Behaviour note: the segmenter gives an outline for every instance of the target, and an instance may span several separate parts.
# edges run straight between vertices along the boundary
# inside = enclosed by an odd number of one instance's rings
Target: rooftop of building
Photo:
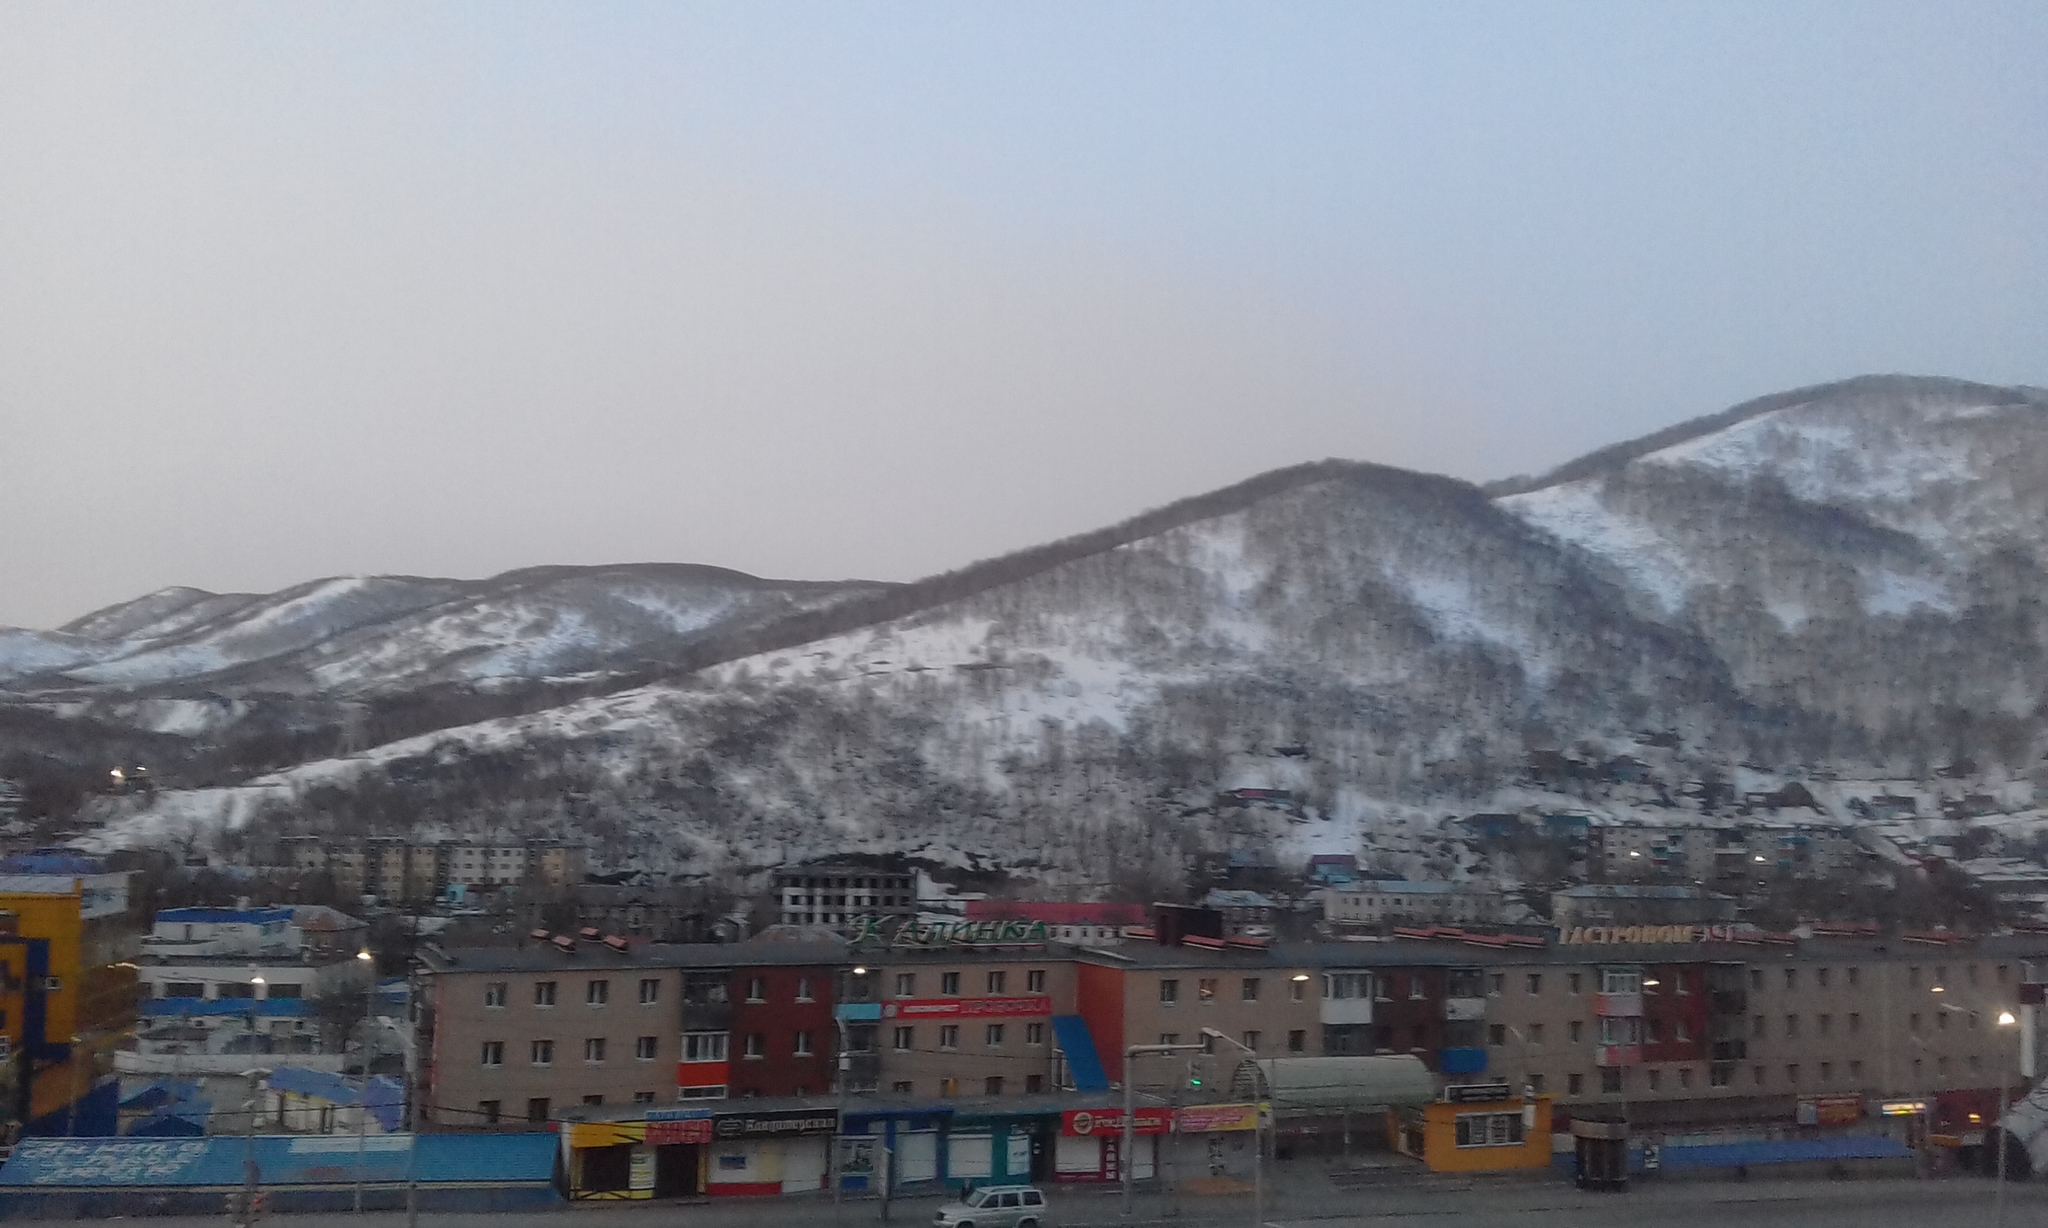
[[[294,910],[288,907],[231,908],[184,907],[159,910],[155,917],[156,923],[185,924],[211,923],[216,924],[238,923],[255,924],[292,923]]]
[[[1415,895],[1479,894],[1497,893],[1497,889],[1483,884],[1404,880],[1373,880],[1367,879],[1344,884],[1339,890],[1354,893],[1402,894]]]
[[[509,972],[694,969],[715,969],[770,966],[797,967],[849,966],[853,961],[846,944],[754,940],[742,943],[675,943],[633,942],[617,948],[601,942],[579,941],[565,951],[551,942],[530,939],[517,946],[450,948],[428,943],[420,949],[420,959],[427,973],[454,974]]]
[[[1727,900],[1735,897],[1712,892],[1697,886],[1636,884],[1581,884],[1554,892],[1555,895],[1573,899],[1697,900]]]

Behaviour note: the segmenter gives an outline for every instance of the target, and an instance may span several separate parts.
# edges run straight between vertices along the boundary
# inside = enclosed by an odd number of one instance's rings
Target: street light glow
[[[1999,1026],[2011,1026],[2015,1025],[2017,1021],[2015,1015],[2010,1011],[2001,1011],[1996,1019]]]
[[[363,949],[358,952],[356,958],[361,961],[367,962],[373,959],[372,953],[367,949]]]

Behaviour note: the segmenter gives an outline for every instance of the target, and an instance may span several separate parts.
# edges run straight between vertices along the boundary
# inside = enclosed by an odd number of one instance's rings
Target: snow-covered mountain
[[[1926,776],[1938,766],[2023,790],[2048,744],[2048,610],[2039,536],[2048,506],[2048,392],[1876,376],[1756,401],[1495,490],[1371,465],[1328,462],[1277,472],[1088,535],[891,590],[837,591],[776,616],[735,619],[681,643],[658,669],[490,720],[431,728],[346,756],[99,808],[110,842],[234,824],[255,833],[424,822],[436,830],[581,830],[608,864],[703,870],[844,849],[899,850],[1020,867],[1078,887],[1171,874],[1189,853],[1230,847],[1353,850],[1427,829],[1434,815],[1541,801],[1545,754],[1598,763],[1625,752],[1649,762],[1627,785],[1575,803],[1683,807],[1689,780]],[[508,618],[502,595],[475,615],[456,597],[314,636],[262,668],[316,694],[595,666],[558,655],[577,629],[539,599]],[[40,668],[38,679],[107,687],[222,638],[208,618],[166,634],[163,645]],[[102,612],[63,634],[127,637],[178,617],[178,600],[152,597],[148,610]],[[254,603],[221,616],[265,634]]]
[[[383,576],[322,579],[268,595],[220,594],[175,587],[95,612],[52,632],[0,630],[0,701],[78,711],[154,729],[219,735],[258,706],[293,699],[299,713],[412,695],[432,687],[482,688],[621,675],[662,667],[689,646],[710,637],[890,590],[886,584],[769,581],[722,569],[685,565],[532,568],[478,581]]]

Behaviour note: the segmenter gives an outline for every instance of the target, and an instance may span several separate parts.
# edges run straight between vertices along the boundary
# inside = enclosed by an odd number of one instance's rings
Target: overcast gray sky
[[[1089,527],[1275,466],[1334,454],[1484,479],[1525,471],[1768,391],[1875,370],[2048,384],[2048,5],[2014,4],[929,4],[12,4],[0,8],[0,622],[42,627],[166,584],[264,590],[335,572],[481,575],[537,563],[695,560],[774,576],[907,578]]]

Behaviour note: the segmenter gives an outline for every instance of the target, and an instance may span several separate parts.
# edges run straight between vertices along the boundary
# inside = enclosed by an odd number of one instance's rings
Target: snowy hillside
[[[2048,745],[2048,587],[2038,541],[2048,502],[2048,393],[1882,376],[1777,396],[1616,448],[1492,494],[1453,480],[1336,461],[1276,473],[1079,538],[884,592],[665,579],[641,589],[608,575],[553,574],[350,626],[263,659],[261,678],[323,696],[611,668],[628,653],[667,648],[669,663],[568,701],[422,730],[365,751],[98,808],[109,842],[392,827],[586,834],[604,865],[698,872],[847,849],[894,850],[1024,871],[1085,891],[1171,879],[1194,853],[1377,850],[1426,860],[1436,819],[1477,809],[1567,805],[1649,815],[1712,810],[1715,780],[1752,793],[1810,780],[1823,818],[1845,822],[1852,781],[1927,782],[1941,768],[1963,794],[2024,796]],[[46,668],[69,684],[276,632],[281,602],[265,598],[228,619],[182,627],[159,645]],[[178,614],[167,607],[103,618],[123,636]],[[41,650],[60,655],[91,622]]]

